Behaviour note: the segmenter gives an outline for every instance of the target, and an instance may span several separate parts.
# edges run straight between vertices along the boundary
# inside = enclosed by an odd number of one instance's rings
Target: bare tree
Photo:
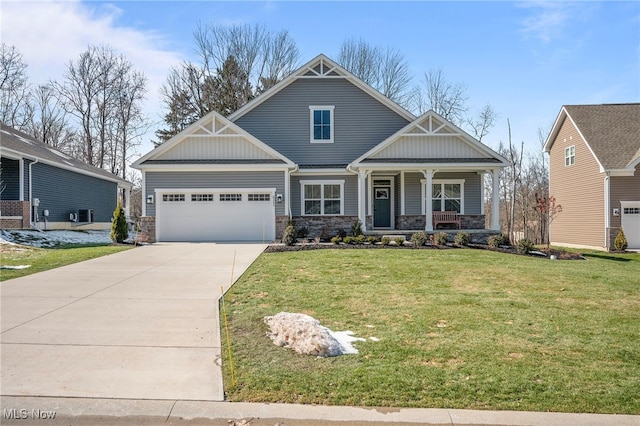
[[[409,86],[412,79],[405,57],[399,50],[391,48],[384,49],[372,46],[362,39],[351,38],[343,42],[341,46],[338,61],[342,66],[357,77],[400,105],[407,107],[409,103],[411,91]]]
[[[464,84],[460,83],[452,83],[448,82],[442,69],[432,69],[425,73],[424,82],[425,95],[428,107],[452,123],[461,126],[466,120],[466,114],[468,110],[467,104],[466,88]],[[420,111],[421,114],[426,111]]]
[[[25,130],[33,115],[33,110],[30,98],[30,89],[26,72],[27,64],[25,63],[21,54],[14,46],[9,46],[2,42],[0,49],[0,121],[5,124],[20,130]]]
[[[146,80],[144,75],[134,70],[132,64],[122,55],[118,54],[109,46],[90,46],[76,61],[72,61],[68,64],[63,83],[54,83],[55,88],[64,104],[65,110],[76,119],[80,127],[79,146],[75,150],[82,160],[98,167],[108,168],[112,172],[125,177],[125,163],[130,151],[136,144],[135,140],[141,136],[146,120],[140,106],[145,93]]]
[[[34,114],[31,122],[29,125],[29,133],[37,140],[63,152],[71,154],[71,145],[74,143],[76,135],[68,122],[66,113],[58,97],[55,89],[49,84],[44,85],[40,85],[34,90],[33,95]]]
[[[498,117],[498,115],[490,104],[486,104],[478,113],[477,117],[467,117],[467,124],[476,139],[481,142],[484,137],[488,134],[491,127],[493,127],[495,121]]]

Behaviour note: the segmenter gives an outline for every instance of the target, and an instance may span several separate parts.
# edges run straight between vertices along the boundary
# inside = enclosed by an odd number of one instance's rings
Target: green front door
[[[391,228],[391,186],[374,186],[373,190],[374,194],[374,220],[373,222],[374,228]]]

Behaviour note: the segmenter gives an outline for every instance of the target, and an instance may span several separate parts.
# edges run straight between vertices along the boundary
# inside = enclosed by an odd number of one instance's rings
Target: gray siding
[[[144,197],[155,194],[155,189],[163,188],[276,188],[276,193],[284,195],[284,179],[285,173],[282,171],[263,171],[261,172],[146,172],[146,185]],[[147,216],[155,216],[155,204],[146,204],[146,211]],[[276,215],[284,215],[284,203],[276,204]]]
[[[2,157],[0,161],[1,174],[0,177],[0,188],[1,192],[0,197],[3,200],[20,200],[20,178],[19,174],[20,162],[21,161]]]
[[[433,178],[434,180],[449,179],[464,179],[464,192],[465,214],[481,214],[482,192],[482,181],[481,176],[475,173],[436,173]],[[425,179],[423,173],[405,173],[405,215],[417,215],[422,214],[422,184],[421,180]]]
[[[300,180],[316,180],[320,181],[333,180],[344,180],[344,210],[343,214],[349,216],[358,214],[358,200],[357,196],[358,192],[358,181],[357,176],[353,175],[315,176],[298,176],[300,175],[291,177],[291,207],[293,216],[298,216],[302,215],[301,202],[301,189]]]
[[[80,209],[94,209],[94,222],[110,222],[117,203],[117,187],[116,183],[58,168],[46,164],[39,163],[32,165],[33,197],[41,199],[38,211],[42,220],[43,210],[49,210],[48,222],[61,222],[69,220],[69,213],[76,212]]]
[[[237,124],[293,161],[301,165],[325,164],[329,165],[346,164],[354,160],[406,125],[409,122],[344,79],[319,78],[299,79],[237,120]],[[310,105],[334,105],[334,144],[310,144]]]

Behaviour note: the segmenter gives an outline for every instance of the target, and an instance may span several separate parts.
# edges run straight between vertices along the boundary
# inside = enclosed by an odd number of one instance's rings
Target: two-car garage
[[[203,188],[198,189],[155,189],[156,209],[156,240],[161,241],[254,241],[267,242],[275,239],[275,188],[248,189],[244,188]]]

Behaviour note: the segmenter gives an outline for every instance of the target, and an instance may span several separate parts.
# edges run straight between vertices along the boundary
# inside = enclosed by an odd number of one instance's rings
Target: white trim
[[[300,180],[300,198],[301,196],[300,213],[301,216],[344,216],[344,188],[345,180]],[[321,185],[322,187],[321,191],[320,206],[321,212],[318,214],[305,214],[305,205],[304,186],[306,185]],[[324,185],[340,185],[340,214],[325,214],[324,211]]]
[[[346,169],[342,168],[311,168],[309,169],[298,169],[294,172],[291,174],[295,176],[312,175],[346,175],[350,176],[354,173],[349,173]]]
[[[493,230],[500,231],[499,208],[499,177],[500,169],[493,169],[492,174],[492,222],[491,229]]]
[[[445,184],[459,184],[460,186],[461,197],[460,200],[460,210],[459,214],[465,214],[464,191],[464,187],[465,179],[432,179],[431,185],[438,184],[442,185]],[[427,194],[427,183],[425,179],[421,179],[420,181],[422,185],[422,214],[426,214],[426,201],[427,195],[430,195],[432,200],[433,194]],[[440,211],[444,211],[444,204],[443,202]]]
[[[249,165],[219,164],[195,164],[159,164],[147,165],[137,168],[141,170],[151,171],[155,172],[170,171],[174,172],[179,171],[246,171],[250,172],[261,171],[275,171],[288,170],[289,167],[279,164],[261,164]]]
[[[372,198],[370,198],[370,204],[372,207],[374,203],[373,196],[374,198],[373,189],[375,186],[387,187],[387,185],[375,185],[375,180],[390,180],[390,186],[389,184],[390,191],[389,195],[390,199],[390,227],[374,227],[375,219],[375,211],[373,211],[372,220],[372,229],[395,229],[395,176],[391,175],[376,175],[371,177]]]
[[[610,197],[610,176],[606,175],[604,179],[604,238],[605,240],[604,247],[609,247],[609,229],[611,224],[611,220]]]
[[[401,171],[400,174],[400,214],[401,216],[405,215],[405,171]]]
[[[333,105],[309,105],[310,127],[310,143],[315,144],[330,143],[334,143],[335,117],[334,111],[336,107]],[[315,124],[314,119],[314,113],[317,111],[325,111],[328,110],[330,114],[329,124],[330,128],[330,139],[314,139],[314,128]]]

